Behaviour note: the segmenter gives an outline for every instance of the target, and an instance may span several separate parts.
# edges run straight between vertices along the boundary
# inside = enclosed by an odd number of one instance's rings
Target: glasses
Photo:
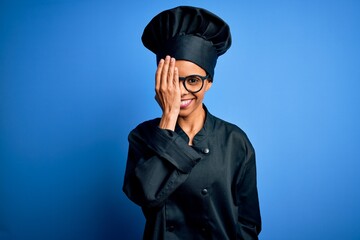
[[[195,93],[200,92],[204,85],[204,80],[208,79],[209,78],[209,74],[205,75],[207,76],[194,75],[190,75],[185,77],[179,77],[179,80],[184,82],[183,83],[184,87],[188,92]]]

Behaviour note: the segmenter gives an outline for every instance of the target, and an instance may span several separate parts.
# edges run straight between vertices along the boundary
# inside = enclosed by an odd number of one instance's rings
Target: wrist
[[[164,129],[166,129],[174,131],[177,122],[178,114],[170,113],[163,113],[159,124],[159,128]]]

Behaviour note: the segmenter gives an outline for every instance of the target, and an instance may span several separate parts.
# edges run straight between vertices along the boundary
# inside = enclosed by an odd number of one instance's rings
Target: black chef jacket
[[[261,221],[256,180],[255,152],[246,135],[241,129],[210,114],[204,105],[206,113],[206,119],[203,127],[194,138],[192,147],[188,145],[189,138],[179,126],[173,131],[158,128],[160,118],[144,122],[129,133],[129,149],[123,191],[132,201],[142,207],[146,220],[144,239],[182,239],[186,240],[213,239],[219,240],[234,239],[257,239],[261,229]]]

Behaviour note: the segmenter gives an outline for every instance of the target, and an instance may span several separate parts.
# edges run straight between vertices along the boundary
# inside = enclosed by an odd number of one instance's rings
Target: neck
[[[182,130],[186,133],[189,138],[189,145],[192,145],[192,141],[194,137],[202,128],[204,124],[206,115],[205,111],[202,107],[197,114],[192,114],[188,116],[184,117],[179,117],[178,119],[178,123]]]

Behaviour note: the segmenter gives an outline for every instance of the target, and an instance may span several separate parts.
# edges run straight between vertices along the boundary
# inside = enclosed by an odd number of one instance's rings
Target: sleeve
[[[256,168],[255,153],[250,143],[247,147],[246,156],[241,170],[237,180],[236,190],[237,192],[238,220],[239,226],[239,234],[238,239],[249,240],[257,240],[259,234],[261,230],[261,219],[259,203],[257,187],[256,172]]]
[[[186,141],[173,131],[161,129],[154,125],[151,129],[145,131],[133,130],[129,135],[129,146],[126,170],[124,180],[123,190],[130,200],[142,207],[154,207],[161,206],[171,193],[175,191],[187,178],[192,169],[201,159],[200,155],[188,145]]]

